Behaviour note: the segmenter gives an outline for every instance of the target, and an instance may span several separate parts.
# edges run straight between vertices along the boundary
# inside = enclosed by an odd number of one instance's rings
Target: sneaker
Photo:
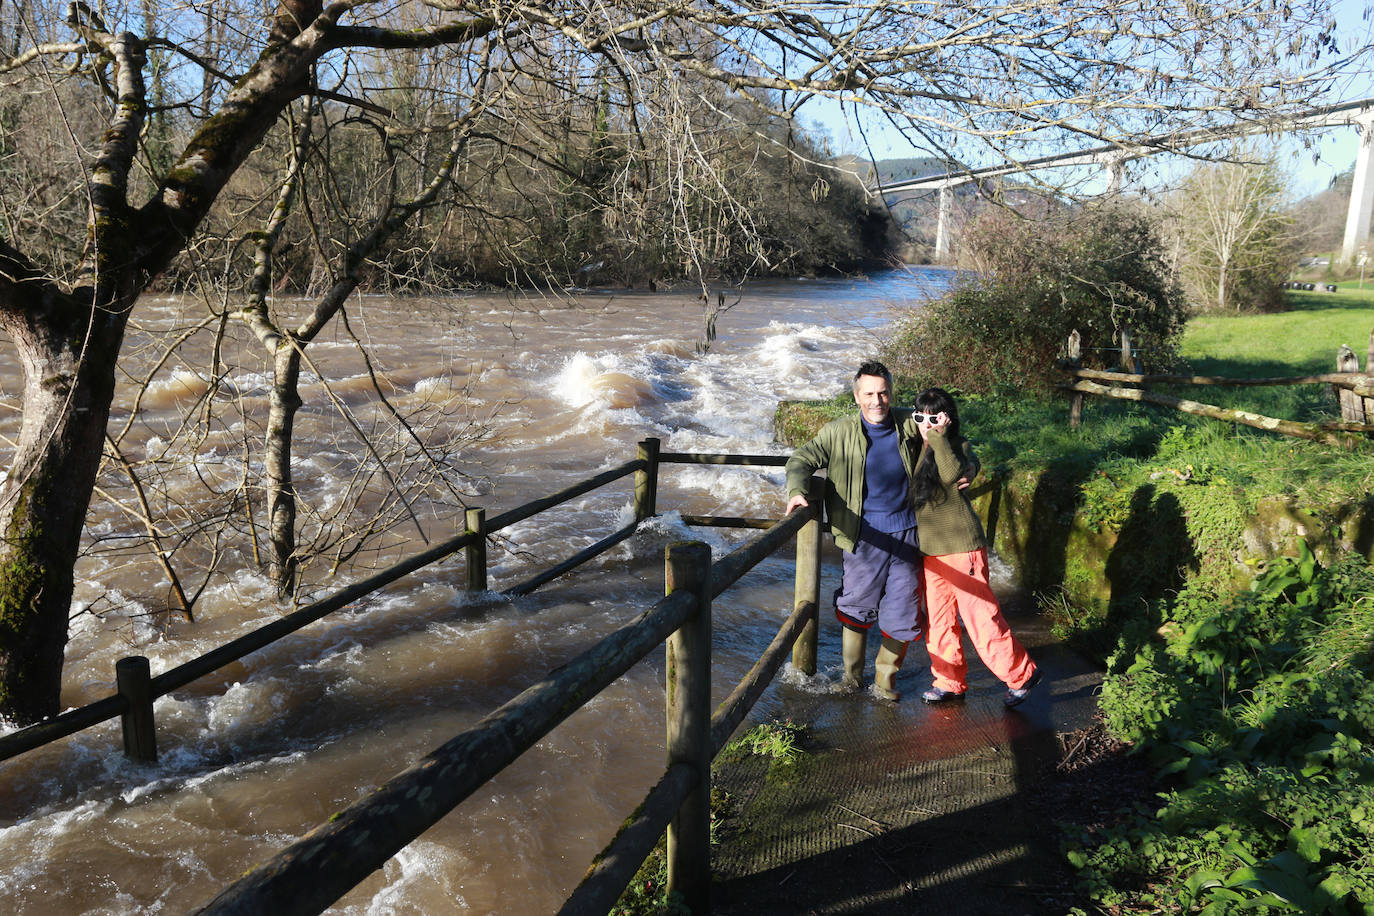
[[[1030,679],[1022,687],[1009,689],[1004,699],[1004,705],[1009,708],[1016,706],[1023,702],[1034,687],[1038,685],[1041,679],[1041,673],[1038,667]]]
[[[965,696],[964,692],[949,691],[936,687],[932,687],[922,693],[922,698],[925,703],[931,704],[955,700],[962,700]]]

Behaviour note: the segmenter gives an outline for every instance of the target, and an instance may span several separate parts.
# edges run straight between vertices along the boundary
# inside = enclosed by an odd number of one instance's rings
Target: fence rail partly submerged
[[[665,644],[668,759],[664,774],[561,909],[561,914],[600,914],[609,911],[666,828],[668,835],[669,892],[679,894],[692,913],[707,912],[710,764],[790,655],[795,666],[809,675],[816,671],[820,558],[820,481],[813,478],[810,505],[781,520],[683,515],[687,524],[765,529],[713,564],[708,546],[694,541],[672,545],[665,553],[666,596],[640,615],[434,751],[222,891],[199,913],[319,914],[416,838],[659,645]],[[504,593],[526,595],[625,540],[656,511],[658,470],[662,463],[781,466],[785,457],[660,452],[658,439],[646,439],[634,460],[487,520],[483,509],[468,509],[465,532],[153,678],[146,657],[127,657],[116,664],[117,694],[0,738],[0,762],[120,716],[126,755],[146,763],[157,760],[153,702],[424,567],[465,550],[468,588],[486,591],[486,539],[497,531],[634,473],[634,522]],[[795,538],[797,542],[793,609],[767,649],[714,714],[710,710],[711,602],[756,565]]]

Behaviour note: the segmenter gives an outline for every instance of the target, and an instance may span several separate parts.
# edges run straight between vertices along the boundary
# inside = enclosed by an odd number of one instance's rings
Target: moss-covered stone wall
[[[1082,481],[1061,478],[1050,468],[1035,472],[1021,472],[978,486],[974,501],[999,555],[1014,567],[1022,585],[1041,594],[1058,590],[1068,602],[1101,615],[1122,602],[1150,600],[1180,586],[1187,574],[1204,568],[1241,587],[1269,560],[1280,555],[1297,556],[1299,541],[1306,540],[1320,561],[1329,560],[1336,551],[1355,551],[1374,562],[1374,496],[1333,506],[1300,506],[1283,497],[1262,497],[1249,507],[1239,495],[1222,491],[1196,496],[1153,484],[1114,494],[1129,508],[1125,514],[1104,518],[1085,497]]]

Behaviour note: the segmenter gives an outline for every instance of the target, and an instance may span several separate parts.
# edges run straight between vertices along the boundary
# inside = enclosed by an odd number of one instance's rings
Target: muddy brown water
[[[720,556],[744,535],[682,525],[678,513],[776,517],[783,505],[781,469],[665,467],[660,477],[659,519],[590,566],[523,599],[494,594],[615,530],[630,518],[631,478],[507,529],[490,554],[490,593],[467,594],[460,557],[442,562],[156,703],[159,763],[146,767],[125,760],[116,721],[0,764],[0,882],[6,911],[15,914],[182,913],[201,905],[238,877],[634,616],[662,594],[662,548],[680,538],[705,539]],[[658,436],[665,450],[786,454],[772,439],[771,419],[778,399],[828,397],[844,389],[855,363],[873,354],[895,308],[921,303],[947,286],[949,273],[914,269],[862,279],[755,283],[719,321],[719,334],[707,353],[698,353],[703,308],[693,293],[579,293],[560,298],[479,294],[430,299],[356,298],[348,314],[397,406],[443,443],[462,483],[414,500],[413,515],[369,560],[382,563],[461,532],[463,504],[485,507],[489,517],[633,458],[637,441]],[[662,656],[653,654],[335,905],[335,914],[554,912],[663,769]],[[112,693],[115,661],[132,653],[149,657],[154,676],[271,620],[283,611],[245,543],[226,534],[225,554],[189,625],[165,615],[165,584],[143,551],[109,551],[138,528],[98,496],[87,526],[98,547],[80,562],[64,679],[63,707],[79,706]],[[244,443],[260,440],[267,395],[266,362],[247,333],[232,326],[223,348],[228,371],[215,399],[217,420],[191,441],[177,432],[209,386],[203,364],[213,338],[202,332],[156,375],[124,444],[130,459],[157,459],[172,470],[168,493],[193,506],[203,499],[191,476],[230,488],[243,474]],[[339,328],[311,347],[295,466],[303,501],[317,520],[335,509],[357,473],[355,424],[384,439],[365,366],[350,335]],[[716,604],[714,643],[717,702],[745,672],[791,609],[791,558],[769,559]],[[127,352],[132,369],[154,364],[158,342],[203,319],[206,306],[192,297],[162,297],[142,303]],[[19,371],[9,342],[0,337],[0,468],[19,422]],[[347,566],[332,578],[318,565],[307,572],[318,595],[368,571]],[[110,428],[128,421],[133,387],[124,385]],[[825,671],[808,689],[828,690]]]

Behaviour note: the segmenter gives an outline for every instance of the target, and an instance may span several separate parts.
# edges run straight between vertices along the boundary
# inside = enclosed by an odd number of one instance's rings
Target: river
[[[746,535],[682,525],[679,513],[777,517],[783,506],[781,469],[666,466],[661,471],[657,519],[587,567],[523,599],[494,594],[611,532],[630,519],[631,477],[506,530],[490,552],[490,593],[464,592],[462,558],[441,562],[155,704],[160,761],[151,767],[126,761],[116,721],[0,764],[0,882],[6,911],[16,914],[184,913],[204,903],[226,885],[642,611],[662,594],[663,547],[682,538],[705,540],[719,556]],[[348,316],[399,410],[411,415],[463,481],[413,498],[405,523],[363,559],[380,564],[461,532],[463,503],[497,514],[633,458],[637,441],[658,436],[664,450],[786,454],[771,433],[779,399],[828,397],[845,389],[856,363],[873,355],[895,309],[919,304],[948,287],[950,273],[913,267],[860,279],[753,283],[719,319],[717,339],[702,354],[703,306],[691,292],[585,292],[563,297],[468,293],[444,299],[354,298]],[[653,654],[332,907],[333,914],[546,913],[555,911],[659,775],[663,762],[663,657]],[[283,610],[235,529],[224,524],[219,565],[188,624],[166,614],[165,583],[144,552],[109,550],[140,527],[97,497],[87,528],[102,546],[80,562],[64,679],[63,707],[75,707],[113,693],[114,664],[123,655],[146,655],[155,675],[276,618]],[[188,440],[182,418],[199,414],[211,334],[192,335],[186,359],[163,362],[124,443],[126,457],[186,468],[193,452],[195,476],[226,486],[240,474],[243,443],[261,438],[267,364],[246,333],[231,326],[220,346],[230,368],[216,397],[219,418]],[[355,425],[383,439],[368,374],[348,333],[337,327],[309,349],[314,375],[306,379],[294,470],[313,518],[327,518],[357,478]],[[792,563],[782,556],[765,562],[715,605],[713,645],[717,703],[744,673],[791,610]],[[157,343],[202,319],[203,303],[166,296],[143,303],[126,352],[131,368],[158,365]],[[821,671],[815,680],[792,675],[763,698],[758,716],[779,708],[781,691],[829,689],[840,661],[824,600]],[[18,427],[20,378],[9,342],[0,339],[0,456]],[[333,580],[317,565],[306,571],[320,595],[366,570],[347,569]],[[110,427],[124,427],[134,389],[126,383]],[[826,581],[837,575],[833,546],[827,550]],[[186,562],[204,560],[209,548],[190,546]],[[188,482],[182,503],[200,500]]]

